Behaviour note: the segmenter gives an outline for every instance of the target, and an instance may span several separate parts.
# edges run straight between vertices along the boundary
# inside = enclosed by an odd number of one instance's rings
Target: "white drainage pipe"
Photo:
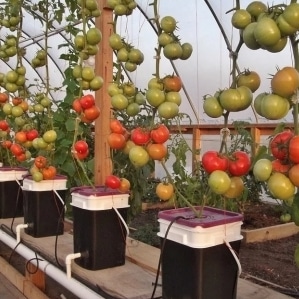
[[[71,264],[72,260],[77,258],[81,257],[81,253],[74,253],[67,255],[65,259],[66,269],[67,278],[70,279],[71,277]]]
[[[18,244],[21,240],[21,229],[23,229],[28,228],[28,224],[20,224],[16,226],[16,236],[17,242]]]
[[[59,283],[61,285],[82,299],[104,299],[104,298],[77,280],[67,277],[66,273],[65,273],[47,261],[44,260],[44,258],[38,255],[33,251],[20,242],[20,244],[13,238],[0,229],[0,240],[8,246],[13,249],[27,260],[31,260],[31,263],[39,267],[39,269]],[[38,266],[37,263],[37,258],[38,259]]]

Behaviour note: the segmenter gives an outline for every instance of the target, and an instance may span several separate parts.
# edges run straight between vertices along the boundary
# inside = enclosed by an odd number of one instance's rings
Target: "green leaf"
[[[67,131],[71,132],[75,130],[75,126],[76,122],[75,119],[71,119],[71,118],[67,120],[65,124]]]

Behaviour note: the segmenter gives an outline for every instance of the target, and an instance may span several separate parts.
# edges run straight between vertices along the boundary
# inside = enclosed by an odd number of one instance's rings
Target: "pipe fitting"
[[[67,278],[71,279],[71,264],[72,260],[77,258],[81,257],[81,253],[73,253],[68,255],[67,255],[65,259],[66,268]]]
[[[20,243],[21,239],[21,229],[24,229],[29,227],[29,225],[27,224],[20,224],[16,226],[16,235],[17,243]]]

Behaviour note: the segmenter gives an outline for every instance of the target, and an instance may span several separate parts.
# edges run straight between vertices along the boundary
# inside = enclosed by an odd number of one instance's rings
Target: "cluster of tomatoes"
[[[81,122],[90,123],[92,122],[99,117],[100,113],[100,109],[96,105],[94,96],[91,94],[88,94],[84,95],[80,98],[75,99],[72,104],[73,109],[80,115]]]
[[[288,66],[278,70],[275,74],[271,79],[271,85],[272,93],[261,93],[255,98],[254,103],[254,107],[257,113],[257,114],[270,120],[278,120],[286,116],[290,109],[292,102],[292,98],[296,93],[296,92],[299,87],[299,74],[297,70],[293,67]]]
[[[222,195],[227,198],[237,198],[241,196],[243,192],[244,188],[244,184],[242,178],[244,176],[249,172],[251,165],[251,161],[249,156],[246,152],[242,151],[236,151],[229,156],[218,152],[210,150],[204,153],[202,157],[201,165],[208,175],[208,184],[212,192],[217,194]]]
[[[179,92],[182,87],[182,83],[180,77],[174,75],[172,76],[167,76],[162,79],[153,78],[149,80],[148,84],[148,88],[145,95],[148,103],[158,111],[160,117],[167,119],[173,118],[177,116],[179,112],[179,107],[181,103],[181,97]]]
[[[118,190],[120,192],[125,193],[129,192],[131,186],[130,181],[125,178],[119,178],[118,176],[114,175],[108,175],[105,180],[105,186],[109,188]]]
[[[253,94],[259,87],[261,82],[260,77],[255,71],[246,70],[239,74],[236,80],[236,88],[233,87],[216,92],[213,96],[209,95],[204,96],[203,110],[209,117],[214,118],[218,118],[224,115],[225,112],[235,112],[242,111],[248,108],[251,104],[253,100]]]
[[[133,10],[137,7],[137,3],[133,0],[117,0],[119,1],[111,0],[107,0],[107,6],[112,9],[113,9],[115,15],[118,16],[127,16],[132,14]]]
[[[51,165],[49,165],[49,163],[46,157],[39,155],[41,156],[37,156],[34,160],[34,162],[30,169],[30,174],[32,175],[32,179],[36,182],[39,182],[43,180],[50,180],[54,179],[57,173],[56,167]]]
[[[267,182],[268,189],[273,196],[278,199],[287,201],[292,199],[295,193],[297,187],[299,187],[299,136],[295,136],[291,130],[286,130],[277,134],[271,139],[269,147],[271,158],[264,158],[257,161],[253,167],[253,173],[257,180]]]
[[[269,7],[261,1],[253,1],[244,9],[239,9],[234,12],[231,20],[234,27],[241,30],[242,37],[244,42],[249,49],[256,50],[261,48],[273,52],[279,52],[283,50],[287,44],[288,36],[295,34],[299,29],[299,4],[295,3],[292,3],[288,5],[276,5],[273,7]]]
[[[174,35],[174,33],[177,28],[177,21],[171,16],[165,16],[160,20],[160,24],[161,32],[158,37],[158,43],[163,49],[163,53],[166,58],[172,60],[180,59],[184,60],[188,59],[191,55],[193,51],[192,45],[189,43],[181,43],[177,36]]]
[[[142,52],[138,49],[128,44],[123,40],[119,34],[115,33],[113,33],[109,38],[109,44],[111,48],[115,51],[116,51],[116,55],[118,62],[123,63],[124,63],[124,66],[127,71],[132,72],[136,70],[138,65],[142,64],[144,60],[144,56]]]

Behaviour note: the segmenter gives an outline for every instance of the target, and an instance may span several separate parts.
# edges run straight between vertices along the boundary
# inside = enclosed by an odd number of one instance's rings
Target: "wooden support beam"
[[[113,14],[111,9],[106,6],[106,1],[98,0],[98,6],[102,13],[100,17],[96,19],[96,27],[99,28],[102,33],[102,40],[99,45],[99,52],[96,56],[95,63],[95,68],[96,74],[102,76],[104,80],[104,84],[102,88],[95,92],[96,103],[101,111],[101,115],[95,122],[95,168],[94,172],[95,176],[95,185],[103,185],[107,175],[111,174],[112,170],[112,166],[110,154],[110,148],[107,142],[107,138],[110,131],[111,105],[111,101],[107,91],[109,83],[111,83],[113,79],[113,52],[109,44],[109,38],[113,29],[112,21],[113,23]]]
[[[25,277],[29,280],[38,288],[42,291],[45,292],[45,288],[46,284],[45,279],[45,273],[36,267],[36,266],[29,262],[26,262],[25,269]]]

